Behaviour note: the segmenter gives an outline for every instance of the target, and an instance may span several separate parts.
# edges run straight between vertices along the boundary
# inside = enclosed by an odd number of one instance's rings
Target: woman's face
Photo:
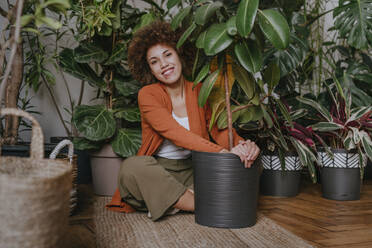
[[[156,44],[148,49],[147,54],[147,61],[151,70],[152,74],[161,82],[165,84],[173,84],[179,81],[182,73],[182,65],[178,55],[176,51],[171,47],[167,45],[163,44]]]

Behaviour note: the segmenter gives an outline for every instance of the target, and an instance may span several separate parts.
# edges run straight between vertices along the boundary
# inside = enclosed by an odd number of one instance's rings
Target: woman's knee
[[[124,160],[121,165],[119,176],[122,177],[122,176],[135,175],[139,173],[148,165],[156,163],[156,159],[151,156],[133,156]]]

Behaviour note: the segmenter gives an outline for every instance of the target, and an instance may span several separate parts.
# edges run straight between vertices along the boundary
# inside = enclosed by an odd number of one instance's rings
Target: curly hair
[[[194,52],[190,44],[186,44],[177,50],[176,45],[179,38],[182,33],[181,30],[173,31],[169,23],[162,21],[156,21],[137,31],[134,35],[128,49],[128,63],[130,72],[136,80],[144,84],[150,84],[156,82],[157,80],[153,75],[147,61],[146,57],[148,49],[157,44],[162,44],[170,46],[176,50],[182,63],[183,74],[189,75],[191,70],[193,61],[189,58],[193,58]]]

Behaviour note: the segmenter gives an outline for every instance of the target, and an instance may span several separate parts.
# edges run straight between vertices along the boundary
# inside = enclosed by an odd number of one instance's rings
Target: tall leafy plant
[[[103,100],[104,104],[78,106],[73,115],[73,122],[82,137],[75,139],[75,143],[79,149],[99,149],[103,144],[110,143],[116,153],[124,157],[134,155],[141,144],[140,115],[137,105],[137,93],[140,87],[139,83],[134,80],[127,69],[127,47],[134,31],[141,25],[145,25],[156,18],[159,12],[143,12],[129,5],[126,1],[112,0],[75,1],[73,5],[73,15],[77,17],[77,33],[75,37],[80,43],[75,49],[65,48],[60,55],[60,63],[64,70],[76,77],[87,82],[97,90],[97,96]]]
[[[263,53],[267,47],[267,42],[276,49],[281,50],[286,49],[290,42],[290,30],[287,22],[281,13],[273,9],[259,10],[259,0],[243,0],[237,3],[226,1],[192,1],[188,7],[182,9],[173,19],[171,26],[175,29],[182,25],[186,29],[176,46],[181,47],[187,39],[194,43],[197,49],[197,53],[191,78],[196,84],[203,81],[199,97],[199,105],[204,106],[208,100],[212,110],[211,127],[216,121],[221,123],[220,128],[226,121],[229,132],[229,145],[231,149],[233,143],[232,136],[232,122],[237,119],[243,110],[256,105],[263,111],[263,115],[267,116],[266,108],[259,96],[261,90],[271,94],[275,85],[261,80],[257,82],[254,75],[267,68],[267,79],[280,77],[280,71],[275,63],[265,66]],[[239,83],[240,87],[246,96],[244,105],[231,105],[231,93],[235,80]],[[180,1],[167,1],[174,3]]]
[[[9,31],[9,35],[6,37],[6,41],[2,44],[0,52],[0,72],[2,79],[0,92],[4,95],[4,103],[5,107],[17,108],[20,105],[26,108],[25,103],[29,104],[29,100],[20,99],[20,90],[24,82],[29,83],[30,64],[30,60],[34,60],[34,64],[36,68],[34,74],[38,75],[34,80],[39,80],[40,76],[46,78],[51,78],[54,76],[40,64],[47,58],[46,52],[36,53],[37,57],[24,48],[33,46],[35,44],[27,44],[29,36],[34,36],[36,40],[43,35],[43,29],[57,30],[62,26],[60,19],[70,6],[69,1],[65,0],[49,0],[45,1],[33,0],[31,1],[17,1],[13,4],[7,0],[7,9],[0,8],[0,13],[5,19],[4,30],[0,31],[4,34]],[[2,134],[2,141],[7,144],[15,144],[18,140],[19,117],[5,117],[4,128],[1,120],[0,127]],[[2,96],[0,96],[0,104],[2,104]],[[6,56],[10,47],[9,57]],[[3,72],[4,65],[7,66]]]

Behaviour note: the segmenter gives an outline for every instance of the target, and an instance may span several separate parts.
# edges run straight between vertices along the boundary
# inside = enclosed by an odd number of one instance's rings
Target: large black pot
[[[206,226],[225,228],[240,228],[252,226],[256,224],[259,181],[259,163],[254,164],[251,168],[246,169],[238,156],[230,153],[218,153],[198,152],[192,151],[192,157],[194,172],[195,210],[195,219],[196,223]]]
[[[334,159],[332,159],[324,152],[318,152],[319,158],[322,164],[321,173],[322,195],[325,198],[333,200],[345,201],[350,200],[360,200],[361,182],[359,164],[359,158],[357,153],[349,153],[343,149],[331,149],[334,155]]]

